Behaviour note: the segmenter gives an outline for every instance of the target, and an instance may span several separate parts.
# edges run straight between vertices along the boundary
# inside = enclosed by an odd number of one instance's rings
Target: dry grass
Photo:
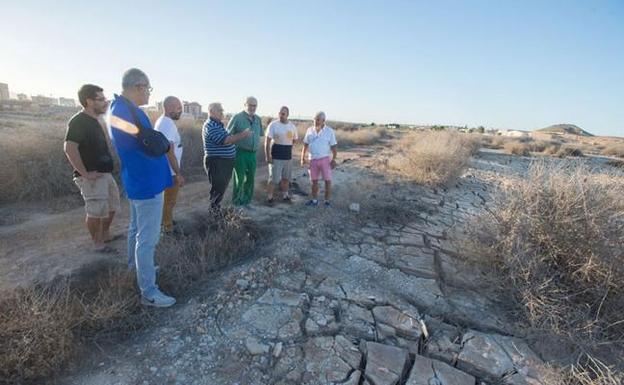
[[[621,157],[619,158],[624,158],[624,143],[620,142],[621,143],[616,143],[607,145],[601,152],[603,155]]]
[[[449,184],[459,176],[468,165],[470,157],[479,148],[479,142],[473,136],[445,131],[426,131],[428,132],[411,133],[407,135],[399,142],[397,154],[389,160],[389,167],[402,175],[419,183],[433,186]]]
[[[91,274],[82,282],[61,281],[51,286],[22,289],[0,299],[0,384],[17,384],[34,383],[54,375],[79,351],[82,344],[94,338],[110,337],[120,333],[138,328],[145,323],[148,314],[139,304],[134,274],[124,266],[97,270]],[[255,229],[235,212],[229,211],[220,220],[212,213],[196,213],[191,227],[197,232],[179,238],[167,237],[161,242],[157,254],[162,270],[159,282],[168,292],[179,293],[209,272],[239,260],[253,249],[257,235]]]
[[[583,354],[581,358],[576,363],[562,367],[551,366],[545,367],[541,370],[541,384],[546,385],[621,385],[624,381],[624,374],[613,367],[608,365],[592,356],[588,354]]]
[[[24,200],[37,200],[70,194],[78,194],[78,190],[72,181],[72,171],[63,152],[63,141],[66,122],[54,120],[24,120],[17,122],[4,120],[0,121],[0,172],[0,179],[4,182],[0,183],[0,204],[5,203]]]
[[[519,141],[510,141],[504,144],[504,149],[506,153],[514,155],[523,156],[529,156],[530,154],[529,147],[527,143],[523,143]]]
[[[489,213],[471,228],[477,229],[473,239],[479,244],[487,246],[479,258],[489,265],[495,265],[502,285],[511,291],[530,326],[566,338],[579,345],[600,343],[624,338],[624,198],[621,193],[624,181],[620,176],[594,172],[576,163],[563,162],[559,164],[538,162],[532,165],[526,178],[505,185]]]
[[[585,155],[584,154],[580,147],[576,145],[570,144],[564,144],[557,150],[556,155],[556,156],[560,158],[571,157],[582,157]]]
[[[231,209],[223,210],[222,219],[215,215],[203,213],[195,213],[191,220],[192,234],[164,238],[158,247],[159,261],[163,269],[163,281],[166,286],[170,286],[175,290],[182,289],[215,269],[231,264],[252,251],[258,234],[260,230],[253,227],[251,222],[243,221],[238,212]]]
[[[362,128],[349,131],[341,130],[337,130],[335,131],[339,148],[340,147],[346,147],[360,145],[370,145],[378,143],[380,139],[386,137],[386,128]]]

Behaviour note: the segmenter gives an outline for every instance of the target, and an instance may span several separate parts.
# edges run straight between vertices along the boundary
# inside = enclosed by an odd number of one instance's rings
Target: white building
[[[8,84],[4,83],[0,83],[0,100],[6,100],[10,99],[10,96]]]

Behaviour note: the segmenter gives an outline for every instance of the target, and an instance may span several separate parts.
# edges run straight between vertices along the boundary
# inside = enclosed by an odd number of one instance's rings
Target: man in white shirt
[[[270,205],[274,202],[273,194],[275,185],[279,185],[283,200],[287,202],[291,201],[288,190],[292,172],[291,162],[293,145],[298,139],[297,128],[288,120],[289,112],[288,107],[284,106],[280,108],[279,116],[279,120],[272,121],[267,128],[267,134],[265,140],[265,156],[269,169],[269,178],[267,190],[267,201]]]
[[[301,155],[301,162],[302,168],[307,162],[306,154],[309,150],[309,165],[310,177],[312,184],[312,199],[305,204],[313,207],[318,206],[318,192],[319,190],[318,181],[321,174],[325,182],[325,207],[330,207],[332,170],[336,166],[337,150],[337,142],[333,129],[325,124],[326,117],[324,112],[318,112],[314,118],[314,126],[308,128],[303,141],[304,144]]]
[[[163,102],[163,115],[159,117],[155,124],[155,130],[159,131],[164,134],[171,143],[170,149],[167,155],[172,175],[174,179],[174,183],[172,187],[168,188],[164,191],[162,226],[164,232],[169,233],[173,231],[173,210],[176,203],[179,190],[183,185],[185,181],[180,172],[181,161],[183,150],[181,139],[178,129],[175,123],[180,118],[182,111],[182,104],[178,98],[173,96],[167,96]]]

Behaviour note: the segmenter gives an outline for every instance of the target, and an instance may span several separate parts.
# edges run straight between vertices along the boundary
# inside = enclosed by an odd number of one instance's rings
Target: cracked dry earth
[[[353,152],[335,173],[336,199],[332,209],[303,207],[303,196],[292,205],[258,206],[246,213],[265,230],[253,259],[213,275],[171,309],[153,311],[154,323],[124,340],[102,343],[54,383],[90,385],[109,384],[353,384],[381,385],[402,384],[417,385],[540,384],[541,359],[522,338],[514,336],[513,322],[505,318],[504,304],[480,288],[482,273],[464,261],[448,239],[449,232],[482,210],[494,183],[504,173],[526,167],[526,160],[513,160],[503,155],[480,153],[455,187],[443,191],[389,181],[379,166],[387,155],[380,149]],[[388,209],[367,214],[367,203],[361,200],[361,213],[349,211],[349,204],[366,196],[370,200],[388,200]],[[362,192],[362,180],[373,181],[381,190]],[[300,188],[306,190],[305,178],[299,178]]]

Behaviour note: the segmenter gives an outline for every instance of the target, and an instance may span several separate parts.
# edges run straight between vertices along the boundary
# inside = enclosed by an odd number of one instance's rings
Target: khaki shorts
[[[82,177],[73,178],[75,183],[79,188],[82,196],[85,202],[85,209],[87,217],[96,218],[107,218],[110,212],[115,212],[119,210],[120,206],[120,196],[118,187],[116,182],[111,173],[106,173],[94,180],[88,180]]]
[[[269,183],[278,184],[282,179],[291,180],[292,168],[291,164],[291,160],[287,160],[273,159],[272,164],[269,164]]]

